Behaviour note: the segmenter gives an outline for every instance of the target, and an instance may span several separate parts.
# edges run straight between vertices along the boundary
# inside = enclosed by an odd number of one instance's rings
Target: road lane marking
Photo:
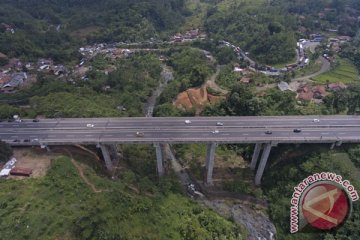
[[[250,134],[241,134],[244,136],[248,136]]]
[[[87,137],[92,137],[94,135],[84,135]]]
[[[104,135],[104,137],[112,137],[114,135]]]
[[[330,133],[320,133],[323,135],[328,135]]]

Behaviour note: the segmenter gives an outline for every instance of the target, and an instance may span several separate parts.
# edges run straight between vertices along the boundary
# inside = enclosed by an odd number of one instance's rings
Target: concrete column
[[[250,166],[251,170],[255,170],[256,166],[259,156],[260,150],[261,152],[262,143],[256,143],[254,151],[251,162]]]
[[[340,140],[336,142],[336,146],[341,146],[342,145],[342,141]]]
[[[113,170],[113,165],[111,159],[110,154],[108,150],[106,145],[104,144],[100,144],[100,147],[102,152],[106,167],[109,172],[112,172]]]
[[[118,164],[119,160],[117,148],[116,144],[109,144],[111,145],[107,145],[108,151],[109,149],[110,156],[114,165],[116,166]]]
[[[216,143],[210,143],[212,144],[208,144],[207,148],[206,165],[206,175],[205,184],[209,185],[213,185],[212,178],[214,164],[215,156]]]
[[[267,143],[265,146],[265,147],[262,154],[260,163],[258,169],[256,173],[255,179],[255,183],[256,185],[260,185],[261,183],[261,179],[270,153],[272,145],[271,143]]]
[[[158,174],[160,177],[164,175],[163,157],[163,154],[162,149],[160,144],[154,144],[155,150],[156,150],[157,164],[157,170]]]

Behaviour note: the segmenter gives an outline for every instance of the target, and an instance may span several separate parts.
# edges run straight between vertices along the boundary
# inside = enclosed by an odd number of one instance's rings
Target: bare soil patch
[[[49,153],[45,150],[36,148],[15,148],[14,151],[14,156],[17,160],[16,165],[16,167],[23,168],[27,168],[32,169],[32,171],[31,178],[42,177],[46,175],[47,171],[50,167],[51,163],[51,159],[53,159],[55,155],[54,153]],[[9,178],[14,179],[23,179],[28,177],[18,176],[14,176],[10,175]]]

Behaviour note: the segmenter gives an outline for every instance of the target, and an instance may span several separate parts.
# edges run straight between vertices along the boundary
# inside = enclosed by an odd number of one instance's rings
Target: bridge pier
[[[107,145],[100,143],[100,147],[102,152],[105,163],[105,165],[108,171],[111,172],[113,171],[113,163],[112,163],[109,151],[107,147]]]
[[[109,151],[112,162],[115,166],[118,164],[119,160],[117,148],[116,144],[109,144],[111,145],[107,145],[107,147]]]
[[[208,185],[213,185],[212,177],[214,164],[215,156],[215,151],[217,144],[215,143],[210,143],[212,144],[208,144],[207,148],[206,163],[206,173],[205,184]]]
[[[262,146],[262,143],[256,143],[254,151],[251,162],[250,167],[251,170],[255,170],[256,166],[259,156]]]
[[[266,164],[268,160],[269,155],[272,147],[272,144],[271,143],[267,143],[265,146],[262,154],[260,163],[256,173],[255,179],[255,183],[256,185],[260,185],[261,184],[261,180]]]
[[[340,146],[342,145],[342,141],[340,140],[338,141],[337,141],[335,145],[339,147]]]
[[[165,171],[164,172],[163,160],[163,156],[162,145],[158,143],[154,144],[154,146],[156,151],[157,165],[157,170],[158,174],[160,177],[163,176]]]

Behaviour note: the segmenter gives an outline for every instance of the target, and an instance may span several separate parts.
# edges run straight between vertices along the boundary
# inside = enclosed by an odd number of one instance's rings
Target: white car
[[[214,134],[218,134],[219,132],[219,130],[215,130],[211,132]]]
[[[313,122],[317,123],[321,121],[318,119],[313,119]]]
[[[191,121],[189,120],[185,120],[185,124],[191,124]]]
[[[221,122],[218,122],[217,121],[216,126],[222,126],[225,125]]]
[[[136,132],[136,136],[139,137],[144,137],[144,132]]]
[[[88,124],[90,123],[86,124],[86,127],[94,127],[94,124]]]

